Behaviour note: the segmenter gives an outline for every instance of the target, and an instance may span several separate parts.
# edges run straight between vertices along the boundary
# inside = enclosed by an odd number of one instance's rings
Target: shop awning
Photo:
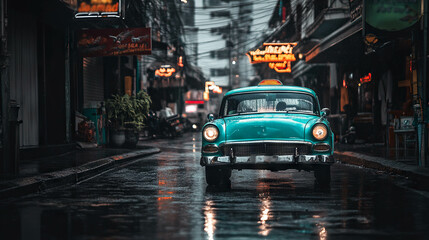
[[[292,69],[293,78],[298,78],[307,73],[311,70],[315,68],[329,66],[325,63],[322,63],[308,64],[302,61],[301,61],[294,65],[294,66]]]
[[[362,26],[362,22],[361,17],[354,21],[345,24],[341,27],[324,38],[305,55],[306,62],[311,63],[321,63],[332,62],[347,61],[356,56],[360,55],[363,51],[363,43],[361,34]]]
[[[202,71],[197,67],[191,65],[187,65],[185,68],[186,80],[186,84],[189,88],[194,89],[204,89],[204,84],[206,80]]]

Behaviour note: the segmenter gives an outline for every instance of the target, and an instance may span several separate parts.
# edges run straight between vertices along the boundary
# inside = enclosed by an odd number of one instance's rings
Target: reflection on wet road
[[[429,201],[422,195],[403,187],[408,184],[407,180],[390,176],[370,170],[339,164],[334,165],[332,171],[332,183],[330,189],[321,189],[315,186],[313,174],[292,170],[280,172],[258,171],[253,170],[233,171],[231,189],[219,189],[207,188],[204,177],[204,169],[199,165],[200,149],[200,134],[190,134],[173,140],[163,139],[145,142],[162,149],[162,153],[143,159],[137,163],[110,172],[76,186],[51,191],[40,195],[0,202],[0,239],[322,239],[429,239],[429,223],[425,218],[429,213]]]

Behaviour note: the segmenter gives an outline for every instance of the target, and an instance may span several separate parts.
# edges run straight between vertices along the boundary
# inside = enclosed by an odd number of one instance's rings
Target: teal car
[[[334,136],[326,117],[330,111],[326,108],[320,110],[319,101],[314,91],[308,88],[292,86],[283,86],[279,80],[264,80],[257,86],[247,87],[232,90],[225,94],[220,107],[219,117],[215,120],[213,114],[208,114],[208,121],[202,129],[202,155],[200,163],[205,168],[206,182],[210,185],[217,185],[230,184],[231,169],[262,169],[274,171],[292,169],[313,171],[318,184],[330,184],[330,167],[334,162],[333,156],[334,146]]]

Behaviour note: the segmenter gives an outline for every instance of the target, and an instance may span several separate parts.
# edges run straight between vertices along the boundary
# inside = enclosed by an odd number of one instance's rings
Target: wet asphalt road
[[[164,139],[144,142],[162,149],[162,153],[148,157],[122,168],[113,170],[75,186],[52,190],[43,194],[0,202],[0,239],[429,239],[429,200],[427,192],[419,192],[407,186],[413,185],[405,179],[370,170],[336,163],[332,168],[332,181],[330,189],[321,189],[315,186],[313,173],[292,170],[281,172],[258,171],[254,170],[233,171],[231,189],[211,189],[205,184],[204,169],[199,165],[200,135],[196,132],[174,140]]]

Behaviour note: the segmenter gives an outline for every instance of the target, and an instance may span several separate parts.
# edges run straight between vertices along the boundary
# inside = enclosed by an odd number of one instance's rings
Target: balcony
[[[349,9],[345,8],[326,8],[319,14],[311,25],[306,28],[305,32],[306,38],[314,38],[319,39],[323,38],[331,33],[343,25],[343,24],[350,19],[349,13]]]

